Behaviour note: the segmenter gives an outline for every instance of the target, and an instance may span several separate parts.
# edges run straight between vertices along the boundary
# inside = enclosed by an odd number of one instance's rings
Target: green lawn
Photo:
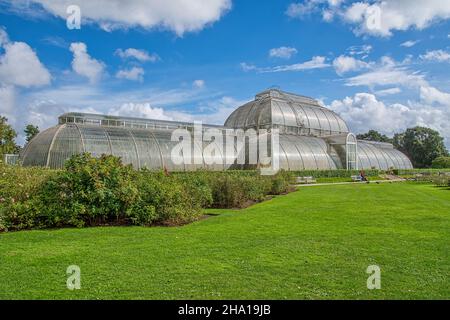
[[[45,299],[259,299],[381,299],[434,298],[449,299],[450,292],[450,191],[423,184],[400,183],[394,184],[347,185],[304,188],[287,196],[282,196],[241,211],[209,210],[220,215],[187,226],[175,228],[156,228],[124,227],[35,231],[0,234],[0,299],[22,298]],[[369,291],[366,286],[366,267],[376,264],[382,269],[381,290]],[[81,266],[81,290],[70,291],[66,287],[66,268],[73,264]]]
[[[354,182],[351,177],[326,177],[322,178],[318,178],[316,179],[317,183],[333,183],[350,182]],[[386,180],[385,178],[378,176],[373,176],[371,177],[367,177],[367,178],[369,181]]]

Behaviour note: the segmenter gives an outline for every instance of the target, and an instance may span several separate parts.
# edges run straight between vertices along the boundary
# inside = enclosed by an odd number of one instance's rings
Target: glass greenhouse
[[[43,166],[60,169],[71,155],[87,152],[95,156],[109,154],[121,157],[124,163],[131,164],[136,168],[161,169],[165,168],[172,171],[189,171],[201,168],[212,170],[226,170],[232,168],[254,168],[261,167],[258,156],[255,164],[248,161],[258,149],[258,142],[251,138],[244,138],[244,146],[239,146],[238,139],[234,140],[233,155],[228,154],[225,142],[233,128],[260,133],[264,131],[270,144],[272,134],[276,128],[279,133],[279,142],[278,155],[280,167],[286,170],[297,170],[310,169],[315,170],[338,169],[411,169],[412,165],[409,159],[390,144],[360,141],[352,134],[344,120],[336,113],[322,106],[314,99],[271,89],[257,95],[254,100],[236,109],[229,117],[223,126],[203,125],[203,131],[213,129],[224,137],[205,142],[193,139],[191,157],[197,158],[182,164],[175,164],[171,157],[172,149],[181,142],[172,140],[172,133],[178,129],[185,129],[194,136],[195,124],[189,123],[77,113],[67,113],[60,116],[58,125],[40,133],[26,145],[20,156],[23,166]],[[216,155],[224,161],[211,164],[204,159],[202,150],[209,144],[222,144],[222,154]],[[240,152],[246,152],[241,156],[246,159],[244,165],[232,160]]]

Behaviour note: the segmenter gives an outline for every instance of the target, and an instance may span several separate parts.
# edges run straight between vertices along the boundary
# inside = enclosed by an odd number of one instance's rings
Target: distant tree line
[[[429,128],[416,126],[416,127],[407,129],[405,132],[396,134],[391,138],[375,130],[371,130],[364,134],[357,135],[357,139],[361,140],[392,143],[396,149],[400,150],[408,156],[412,162],[414,167],[419,168],[425,168],[441,166],[448,162],[449,153],[445,146],[443,137],[436,131]],[[433,164],[436,160],[438,164]]]

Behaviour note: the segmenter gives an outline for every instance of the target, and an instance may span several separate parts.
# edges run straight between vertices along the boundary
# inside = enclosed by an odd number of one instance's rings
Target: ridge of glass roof
[[[58,118],[59,124],[68,123],[72,123],[87,124],[105,126],[145,126],[143,127],[152,126],[166,126],[170,128],[177,127],[192,127],[195,123],[166,120],[162,120],[146,118],[127,117],[99,114],[72,112],[62,114]],[[216,128],[225,128],[221,125],[201,124],[205,127]]]
[[[318,101],[310,97],[305,96],[287,92],[277,89],[269,89],[259,93],[255,96],[255,100],[260,100],[270,98],[276,98],[290,101],[295,102],[319,105]]]

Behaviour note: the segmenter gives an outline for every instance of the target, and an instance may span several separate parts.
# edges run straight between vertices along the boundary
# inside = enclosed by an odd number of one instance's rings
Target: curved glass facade
[[[274,90],[270,90],[256,96],[256,100],[246,104],[233,112],[225,123],[225,127],[247,129],[251,128],[256,129],[265,129],[278,128],[281,133],[300,135],[320,136],[329,136],[348,133],[349,129],[343,119],[339,117],[336,113],[319,105],[318,101],[308,98],[294,95]]]
[[[103,154],[119,156],[123,162],[136,168],[161,169],[165,168],[171,171],[189,171],[201,168],[212,170],[226,170],[230,168],[247,168],[264,167],[264,163],[258,157],[258,139],[249,137],[241,141],[234,137],[235,130],[262,134],[264,129],[270,145],[272,133],[276,128],[279,132],[278,156],[281,169],[289,170],[369,169],[373,168],[385,170],[393,168],[402,169],[413,168],[410,160],[390,144],[359,141],[350,133],[346,124],[337,114],[321,106],[314,99],[282,92],[278,90],[270,90],[257,95],[255,100],[235,110],[226,121],[225,126],[203,125],[203,133],[212,128],[216,134],[215,138],[197,141],[194,137],[195,126],[189,123],[75,113],[65,114],[59,117],[59,124],[40,133],[25,147],[20,156],[23,166],[45,166],[53,168],[61,168],[72,155],[88,152],[97,158]],[[190,159],[175,164],[172,159],[172,152],[180,141],[171,141],[172,132],[177,129],[188,129],[187,138],[191,138],[190,151]],[[218,161],[212,162],[202,154],[205,148],[218,150],[214,154]],[[233,132],[233,143],[231,147],[225,143]],[[239,150],[243,163],[234,161]],[[189,156],[187,152],[180,157],[185,158]],[[245,154],[240,148],[244,146]]]
[[[191,161],[185,161],[189,164],[176,165],[172,160],[171,155],[173,147],[177,145],[179,141],[171,141],[171,131],[165,130],[153,130],[107,127],[68,123],[51,128],[43,132],[30,142],[21,157],[24,166],[48,166],[52,168],[62,168],[66,160],[73,155],[85,152],[91,153],[95,158],[105,154],[120,157],[124,163],[131,164],[136,168],[160,169],[165,168],[172,171],[190,171],[202,168],[210,170],[225,170],[237,164],[227,164],[226,156],[232,159],[237,150],[235,145],[232,156],[226,153],[226,133],[223,131],[223,148],[216,148],[224,151],[218,155],[220,159],[219,163],[210,164],[201,156],[204,148],[212,142],[204,142],[202,147],[192,139]],[[343,168],[341,163],[335,163],[327,151],[327,145],[324,140],[314,137],[286,135],[280,135],[279,155],[281,167],[289,170],[318,169],[330,169]],[[252,151],[257,150],[257,140],[247,139],[244,147],[246,163],[251,163]],[[199,155],[200,159],[193,158]],[[243,164],[242,168],[248,167]]]
[[[413,167],[409,159],[401,152],[393,148],[392,145],[387,144],[370,142],[364,141],[358,141],[358,147],[359,169],[376,169],[387,170],[393,168],[408,169],[412,169]]]

